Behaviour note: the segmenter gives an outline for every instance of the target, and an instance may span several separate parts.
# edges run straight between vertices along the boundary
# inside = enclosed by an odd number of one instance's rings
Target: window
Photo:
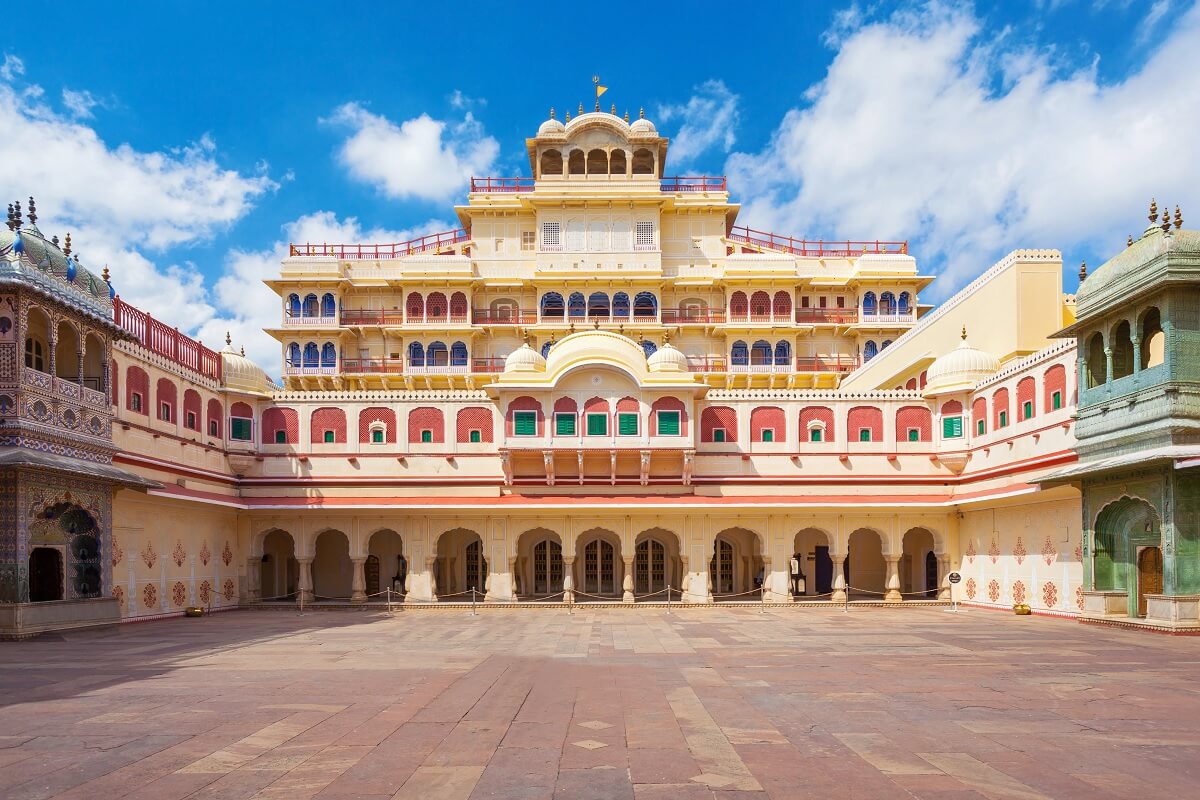
[[[198,430],[197,416],[195,412],[189,411],[186,414],[186,418],[185,427],[192,430]]]
[[[630,412],[618,413],[618,434],[622,436],[635,436],[638,434],[639,422],[639,414]]]
[[[469,431],[469,443],[481,443],[481,431],[478,429],[473,429]]]
[[[423,429],[420,433],[420,441],[423,443],[432,443],[432,430],[428,429]]]
[[[680,435],[680,411],[657,411],[657,429],[658,435],[665,436],[676,436]]]
[[[274,434],[274,442],[277,444],[286,444],[287,440],[286,430],[276,430]]]
[[[143,407],[142,404],[142,397],[141,393],[134,392],[132,393],[130,405],[132,411],[141,412]]]
[[[985,420],[977,420],[977,435],[984,435],[986,431],[985,424]]]
[[[39,371],[45,371],[44,352],[43,347],[41,342],[27,337],[25,344],[25,366]]]
[[[537,431],[537,411],[514,411],[513,427],[514,435],[519,436],[535,436]]]
[[[521,231],[521,251],[534,251],[536,244],[536,231]]]
[[[1023,416],[1024,419],[1029,419],[1033,417],[1033,405],[1032,401],[1025,401],[1022,406]]]
[[[762,442],[766,443],[770,443],[774,441],[774,430],[769,428],[764,428],[761,433]]]
[[[239,417],[231,417],[230,422],[229,434],[231,439],[241,441],[250,441],[253,435],[252,430],[252,419]]]
[[[635,226],[635,250],[650,250],[654,249],[655,241],[655,236],[654,223],[647,221],[638,221]]]
[[[335,432],[332,430],[325,430],[323,433],[323,443],[335,443]]]
[[[872,440],[871,435],[871,430],[868,428],[863,428],[859,430],[859,442],[869,442]]]
[[[1007,412],[1003,410],[999,412],[998,421],[998,427],[1002,428],[1006,427],[1008,423]]]
[[[1061,391],[1055,391],[1052,395],[1052,410],[1058,410],[1062,408],[1062,395]]]
[[[562,246],[560,222],[542,222],[542,248],[545,250],[561,250]]]
[[[712,432],[713,442],[716,443],[723,443],[727,440],[725,428],[714,428]]]
[[[209,421],[208,430],[210,436],[216,437],[218,434],[218,421],[214,419]]]
[[[165,401],[160,404],[160,420],[167,422],[171,422],[171,417],[172,407],[170,403]]]
[[[819,308],[823,309],[827,308],[827,300],[826,296],[819,296]]]
[[[815,442],[819,442],[823,441],[823,431],[820,427],[815,427],[810,430],[810,441]]]
[[[918,442],[920,439],[920,433],[919,429],[915,428],[908,428],[907,431],[907,440],[910,442]]]
[[[587,424],[586,431],[588,436],[606,436],[608,433],[607,426],[608,418],[606,414],[600,413],[589,413],[587,416]]]
[[[961,438],[963,434],[963,421],[962,417],[943,417],[943,439]]]
[[[576,436],[576,418],[574,414],[568,413],[559,413],[555,415],[555,435],[560,436]]]
[[[376,428],[371,431],[371,442],[375,444],[380,444],[384,443],[384,437],[385,431],[381,428]]]

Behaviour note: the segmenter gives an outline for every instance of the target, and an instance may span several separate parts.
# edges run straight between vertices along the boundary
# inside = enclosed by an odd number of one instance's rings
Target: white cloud
[[[721,80],[709,80],[694,88],[694,95],[684,104],[660,106],[657,112],[659,122],[666,123],[678,122],[678,129],[671,142],[670,156],[681,165],[685,165],[713,147],[717,147],[727,153],[734,145],[739,116],[738,106],[739,98]]]
[[[1145,43],[1154,33],[1158,22],[1162,20],[1170,9],[1171,4],[1169,0],[1156,0],[1147,12],[1141,23],[1138,38],[1139,43]]]
[[[477,106],[482,107],[486,106],[487,102],[486,98],[477,98],[468,96],[459,89],[455,89],[447,99],[452,108],[460,110],[467,110]]]
[[[25,70],[24,63],[22,59],[14,55],[5,53],[3,62],[0,66],[0,80],[7,82],[11,82],[24,74]]]
[[[1117,83],[1100,84],[1094,67],[1065,76],[1043,57],[1032,57],[982,29],[980,21],[968,13],[931,5],[847,32],[823,81],[807,90],[808,105],[788,111],[763,152],[731,155],[726,168],[747,201],[740,216],[749,224],[799,236],[860,239],[910,239],[924,269],[940,268],[944,275],[932,295],[943,298],[1006,250],[1019,247],[1083,247],[1109,254],[1121,246],[1127,233],[1137,234],[1150,196],[1200,212],[1200,94],[1193,77],[1200,72],[1200,7],[1179,16],[1139,70]]]
[[[339,151],[339,158],[355,178],[373,185],[389,197],[445,201],[457,194],[465,194],[469,177],[488,175],[500,149],[497,140],[485,134],[482,124],[468,111],[460,122],[437,121],[426,114],[396,124],[384,117],[371,113],[357,103],[348,103],[338,108],[329,121],[347,126],[353,130]]]
[[[392,243],[406,241],[432,232],[450,229],[456,226],[444,221],[432,220],[408,230],[363,229],[355,217],[339,220],[332,211],[319,211],[301,217],[283,226],[284,238],[263,250],[233,250],[228,254],[223,275],[214,286],[214,298],[222,310],[199,326],[198,335],[206,342],[223,343],[226,332],[230,332],[235,346],[244,346],[249,357],[278,379],[280,373],[282,352],[280,344],[261,330],[266,327],[280,327],[283,302],[274,291],[263,284],[263,280],[279,276],[281,261],[288,256],[290,243],[326,242],[331,243]]]
[[[81,90],[77,91],[65,88],[61,91],[63,103],[73,118],[81,119],[94,117],[92,109],[102,104],[88,90]]]

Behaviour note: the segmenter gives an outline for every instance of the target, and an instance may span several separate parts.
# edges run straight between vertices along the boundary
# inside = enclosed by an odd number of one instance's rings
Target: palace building
[[[22,636],[62,628],[258,605],[399,603],[412,610],[459,601],[509,605],[765,602],[815,608],[828,603],[963,603],[1180,632],[1200,630],[1200,548],[1196,520],[1200,417],[1194,350],[1200,340],[1200,235],[1165,215],[1066,296],[1059,251],[1015,250],[937,308],[919,301],[929,282],[905,242],[807,240],[745,228],[725,178],[668,176],[668,142],[650,122],[598,111],[544,121],[527,143],[531,178],[475,178],[456,212],[461,228],[401,243],[296,244],[268,284],[279,296],[282,375],[277,383],[228,343],[218,352],[120,300],[108,278],[85,270],[67,240],[46,239],[17,203],[0,238],[0,413],[4,511],[0,532],[0,636]]]

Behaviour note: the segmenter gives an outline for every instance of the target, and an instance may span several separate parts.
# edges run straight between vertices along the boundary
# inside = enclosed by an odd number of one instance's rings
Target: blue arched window
[[[908,314],[911,310],[911,302],[909,292],[901,292],[899,296],[898,311],[902,314]]]
[[[868,340],[864,346],[863,353],[864,361],[868,361],[877,355],[878,351],[877,344],[872,340]]]
[[[321,367],[332,367],[336,366],[337,361],[336,346],[332,343],[325,343],[322,348],[321,357]]]
[[[583,294],[579,292],[575,292],[570,294],[568,301],[568,315],[572,317],[581,317],[585,315],[585,300]]]
[[[450,354],[450,362],[451,366],[464,367],[468,365],[468,352],[466,344],[460,341],[456,341],[451,347]]]
[[[772,348],[770,343],[764,340],[758,340],[753,345],[751,349],[751,364],[756,365],[770,365],[772,362]]]
[[[862,303],[863,315],[872,315],[876,314],[877,310],[876,295],[872,292],[868,291],[863,297]]]
[[[657,350],[657,345],[649,340],[643,340],[640,344],[646,357],[653,355]]]
[[[654,295],[649,292],[640,292],[635,296],[633,306],[633,313],[635,317],[652,317],[656,316],[657,310],[657,301]]]
[[[425,363],[424,349],[421,343],[417,342],[413,342],[409,344],[408,355],[409,365],[415,367],[423,367]]]
[[[448,350],[446,345],[439,341],[435,341],[428,346],[426,354],[427,361],[427,365],[431,367],[443,367],[448,365]]]
[[[320,353],[317,343],[309,342],[304,346],[303,363],[303,367],[316,367],[319,365]]]
[[[302,312],[302,316],[307,317],[318,317],[319,309],[318,297],[314,294],[309,294],[304,298]]]
[[[301,348],[298,343],[291,343],[288,347],[287,362],[289,366],[298,367],[302,365],[302,359]]]
[[[617,292],[613,295],[612,310],[613,317],[630,317],[630,302],[628,294],[624,292]]]
[[[880,351],[884,350],[892,344],[892,340],[884,340],[880,346]]]
[[[790,342],[786,341],[778,341],[775,347],[775,366],[785,366],[789,365],[791,358]]]
[[[609,298],[606,292],[595,292],[590,295],[588,299],[588,316],[594,316],[605,317],[609,316]]]
[[[541,354],[543,358],[547,358],[553,345],[553,341],[548,341],[544,343],[541,349]]]
[[[553,317],[562,318],[564,315],[564,303],[562,295],[556,292],[548,292],[542,296],[541,303],[541,313],[543,317]]]
[[[288,296],[286,308],[289,317],[299,317],[301,314],[301,303],[298,294],[293,293]]]
[[[321,317],[332,317],[336,315],[336,302],[332,293],[327,293],[323,295],[321,302]]]
[[[879,296],[879,312],[882,314],[894,314],[896,305],[894,293],[886,291]]]
[[[749,351],[747,345],[744,341],[738,340],[733,343],[731,347],[731,361],[733,366],[745,366],[749,364]]]

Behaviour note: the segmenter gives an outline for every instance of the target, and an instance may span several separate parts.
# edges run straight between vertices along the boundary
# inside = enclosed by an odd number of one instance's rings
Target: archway
[[[885,592],[886,574],[886,565],[883,553],[883,542],[882,535],[873,529],[863,528],[855,531],[849,536],[846,563],[846,579],[852,595],[856,589],[871,599],[880,599]]]
[[[436,548],[437,558],[436,568],[437,592],[439,597],[461,595],[452,599],[458,601],[469,600],[472,588],[480,599],[485,592],[489,567],[480,535],[471,529],[455,528],[442,533],[438,539]]]
[[[564,569],[562,541],[558,534],[546,528],[536,528],[524,532],[517,539],[517,561],[514,571],[515,591],[518,596],[541,598],[557,595],[563,591]]]
[[[81,343],[79,332],[75,326],[66,320],[61,320],[58,326],[55,353],[56,362],[55,371],[58,378],[75,383],[79,382],[79,359],[81,351]]]
[[[917,527],[909,530],[903,535],[901,559],[899,565],[900,591],[911,598],[922,592],[927,597],[937,597],[939,574],[936,551],[936,544],[933,534],[925,528]]]
[[[263,601],[291,599],[297,591],[299,574],[298,563],[295,557],[295,547],[293,537],[286,531],[276,529],[267,533],[263,541],[263,552],[260,562],[260,596]]]
[[[55,568],[50,554],[37,554],[36,564],[34,549],[47,548],[57,551],[58,564],[57,571],[58,598],[85,599],[103,596],[99,526],[91,513],[78,505],[70,502],[61,502],[46,506],[29,526],[29,568],[43,570],[44,581],[39,580],[38,595],[46,595],[48,600],[55,580]]]
[[[791,587],[794,595],[800,596],[829,595],[833,590],[833,564],[830,555],[831,538],[822,529],[810,527],[798,532],[794,537],[793,556],[794,565],[789,563],[789,574],[793,582]],[[796,568],[799,569],[800,580],[795,580]]]
[[[30,550],[29,563],[29,602],[42,602],[62,600],[64,591],[63,568],[63,552],[57,547],[35,547]]]
[[[729,600],[744,601],[756,599],[754,593],[760,586],[765,576],[759,536],[753,531],[743,528],[729,528],[718,533],[714,542],[713,554],[709,564],[710,584],[714,600]]]
[[[349,541],[347,535],[338,530],[330,529],[321,532],[316,538],[312,566],[313,592],[317,601],[347,601],[351,598],[353,578],[353,567],[349,554]]]
[[[604,529],[592,529],[581,534],[576,545],[577,557],[573,566],[573,576],[577,600],[581,594],[602,598],[620,597],[624,574],[624,567],[621,555],[621,544],[619,538],[614,532]]]
[[[1105,506],[1096,517],[1092,563],[1094,589],[1098,591],[1126,592],[1128,597],[1128,616],[1141,616],[1145,614],[1145,595],[1162,591],[1162,549],[1160,518],[1155,508],[1143,499],[1126,496]]]
[[[403,542],[401,537],[396,531],[389,529],[381,529],[372,533],[368,541],[368,554],[364,567],[364,589],[370,601],[384,599],[373,596],[390,589],[393,596],[404,596],[407,592],[408,563],[403,551]]]
[[[657,527],[642,532],[636,537],[633,571],[635,597],[654,595],[654,599],[661,601],[665,595],[658,595],[669,587],[673,595],[681,591],[683,575],[679,538],[673,532]]]

